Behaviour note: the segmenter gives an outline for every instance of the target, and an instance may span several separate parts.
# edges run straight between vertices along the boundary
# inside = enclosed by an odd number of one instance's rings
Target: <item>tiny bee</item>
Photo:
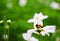
[[[39,32],[43,31],[39,29],[41,28],[44,27],[39,24],[36,24],[37,32],[41,33]]]
[[[36,28],[39,29],[43,27],[39,24],[36,24]]]

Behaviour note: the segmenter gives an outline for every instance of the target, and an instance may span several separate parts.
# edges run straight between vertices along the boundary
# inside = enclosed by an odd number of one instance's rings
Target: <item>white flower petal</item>
[[[35,30],[37,29],[30,29],[26,32],[30,34],[31,34],[37,31]]]
[[[34,19],[38,17],[40,17],[38,13],[35,13],[34,18]]]
[[[38,29],[31,29],[27,31],[27,33],[32,34],[32,33],[39,34],[39,33],[35,31]]]
[[[41,32],[39,33],[43,36],[45,36],[45,32]]]
[[[40,34],[36,31],[33,33],[38,34]]]
[[[49,36],[51,35],[49,33],[45,33]]]
[[[50,36],[48,32],[44,31],[42,31],[39,33],[43,36],[47,35]]]
[[[30,34],[24,33],[22,35],[25,40],[27,40],[32,36]]]
[[[39,24],[42,26],[43,26],[43,21],[36,21],[35,20],[34,25]]]
[[[47,16],[45,16],[41,13],[43,12],[40,12],[40,16],[41,20],[43,20],[47,18],[49,17]]]
[[[39,41],[33,37],[31,37],[32,35],[32,33],[34,33],[38,34],[39,33],[34,30],[36,29],[31,29],[26,32],[28,33],[23,33],[22,35],[25,40],[30,41]]]
[[[54,33],[56,28],[57,27],[52,25],[50,26],[46,26],[40,29],[44,30],[45,31],[41,31],[40,34],[42,34],[43,37],[46,33],[49,37],[50,36],[49,33]]]
[[[39,40],[34,37],[32,37],[28,40],[31,41],[37,41]]]
[[[38,15],[38,13],[35,13],[34,17],[35,21],[37,17],[38,19],[39,20],[43,20],[47,18],[48,18],[48,16],[44,16],[41,11]]]
[[[44,18],[43,19],[49,18],[47,17],[49,16],[44,16]]]
[[[30,19],[29,18],[28,23],[33,23],[34,21],[34,19]]]
[[[50,25],[52,26],[46,26],[43,28],[46,32],[53,33],[55,32],[56,26]]]

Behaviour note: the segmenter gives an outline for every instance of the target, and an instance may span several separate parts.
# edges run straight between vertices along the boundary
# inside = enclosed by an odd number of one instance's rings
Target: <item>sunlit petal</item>
[[[39,40],[34,37],[31,37],[29,41],[37,41]]]
[[[28,23],[33,23],[34,21],[34,19],[30,19],[29,18]]]
[[[46,26],[43,28],[46,32],[53,33],[55,32],[56,26],[51,26],[53,25],[49,26]]]
[[[24,33],[22,35],[25,40],[27,40],[31,37],[30,34]]]

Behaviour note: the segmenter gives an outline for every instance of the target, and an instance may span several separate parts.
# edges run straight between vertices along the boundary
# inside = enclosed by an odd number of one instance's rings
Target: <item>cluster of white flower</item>
[[[50,36],[49,32],[50,33],[54,34],[53,33],[55,32],[56,26],[52,25],[51,26],[47,26],[43,27],[43,20],[47,18],[48,18],[48,16],[44,16],[42,13],[41,11],[38,15],[36,12],[33,18],[28,20],[28,23],[34,23],[34,29],[30,29],[26,32],[28,33],[23,33],[22,35],[25,40],[30,41],[35,40],[33,41],[37,41],[39,40],[33,37],[32,39],[32,33],[39,34],[41,34],[43,36],[47,35]],[[38,31],[39,29],[39,33]]]

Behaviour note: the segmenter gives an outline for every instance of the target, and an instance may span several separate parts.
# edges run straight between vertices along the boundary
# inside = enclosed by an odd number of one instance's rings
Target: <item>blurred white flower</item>
[[[29,39],[31,36],[31,34],[25,33],[22,34],[22,35],[25,40],[29,40]]]
[[[27,41],[37,41],[39,40],[34,37],[32,37]]]
[[[53,9],[57,9],[60,8],[59,5],[59,3],[53,2],[52,1],[51,6]]]
[[[34,27],[36,30],[36,24],[41,24],[39,25],[43,26],[43,22],[42,21],[47,18],[48,18],[48,16],[44,16],[41,11],[38,15],[36,12],[33,18],[28,20],[28,23],[34,23]]]
[[[51,25],[53,26],[46,26],[42,28],[41,27],[42,31],[39,33],[43,35],[41,36],[45,36],[47,34],[49,36],[50,36],[49,33],[54,33],[56,29],[56,26]]]
[[[42,13],[41,11],[39,14],[37,13],[36,12],[33,18],[28,20],[28,23],[33,23],[37,21],[41,21],[47,18],[48,18],[48,16],[44,16]]]
[[[38,34],[38,31],[37,33],[35,29],[30,29],[26,32],[28,33],[23,33],[22,35],[25,40],[27,40],[31,38],[33,32],[34,33]]]
[[[0,23],[3,23],[5,21],[1,20]]]
[[[32,33],[40,34],[37,32],[37,29],[30,29],[26,32],[31,35],[32,35]]]
[[[25,6],[27,4],[27,0],[19,0],[19,5],[21,6]]]
[[[50,26],[46,26],[42,28],[39,29],[40,32],[38,32],[38,29],[30,29],[26,32],[28,33],[23,33],[23,35],[22,35],[25,40],[31,39],[29,38],[32,37],[32,33],[39,34],[37,35],[41,34],[43,36],[47,35],[50,36],[49,33],[53,33],[51,34],[55,33],[56,26],[52,26],[54,25]]]
[[[44,16],[40,11],[40,14],[38,14],[36,13],[33,18],[28,20],[28,23],[34,23],[34,29],[31,29],[27,30],[27,33],[23,33],[22,35],[25,40],[29,41],[36,41],[34,40],[38,41],[38,40],[33,37],[32,38],[32,33],[34,33],[39,35],[42,34],[40,35],[45,36],[47,34],[49,36],[51,35],[48,33],[53,33],[51,34],[55,33],[56,26],[52,25],[51,26],[47,26],[43,27],[43,22],[42,21],[47,18],[48,18],[48,16]],[[33,40],[32,40],[32,39],[33,39]]]
[[[8,39],[8,35],[6,34],[4,34],[3,37],[4,39]]]
[[[30,29],[26,32],[28,33],[23,33],[22,35],[25,40],[30,41],[38,41],[36,38],[32,37],[32,33],[34,33],[40,35],[41,34],[43,36],[47,35],[50,36],[49,32],[50,33],[54,34],[53,33],[55,32],[56,26],[52,26],[54,25],[50,26],[46,26],[42,28],[38,29],[42,32],[38,32],[37,29]]]
[[[26,33],[22,33],[24,34],[22,35],[25,40],[30,41],[37,41],[39,40],[33,37],[31,37],[31,34]]]
[[[8,23],[11,23],[11,20],[7,20]]]

